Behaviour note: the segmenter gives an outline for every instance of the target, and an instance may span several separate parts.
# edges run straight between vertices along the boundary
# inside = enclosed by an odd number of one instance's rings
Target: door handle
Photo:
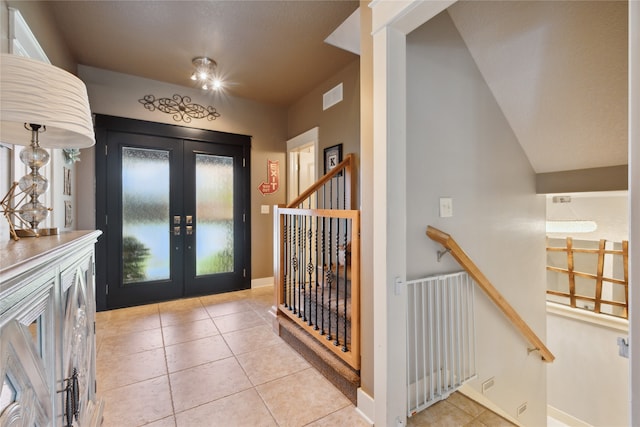
[[[187,225],[186,228],[186,234],[188,235],[192,235],[193,233],[193,226],[189,225]]]
[[[173,232],[174,236],[179,236],[181,232],[181,228],[180,226],[177,226],[173,227]]]

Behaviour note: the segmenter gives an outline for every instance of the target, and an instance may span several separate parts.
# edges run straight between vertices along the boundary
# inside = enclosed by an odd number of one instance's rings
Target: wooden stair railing
[[[275,305],[278,317],[287,317],[354,370],[360,371],[360,211],[351,209],[354,204],[355,156],[349,153],[345,159],[285,207],[274,206],[274,281],[276,288],[276,298]]]
[[[543,361],[551,363],[555,358],[554,356],[535,333],[492,284],[450,235],[429,225],[426,232],[429,238],[441,244],[468,273],[485,293],[497,306],[524,337],[534,348],[532,351],[539,351]]]
[[[345,193],[344,198],[346,202],[343,209],[350,209],[353,205],[353,195],[355,194],[353,186],[355,182],[354,178],[355,159],[355,155],[351,153],[346,155],[344,160],[308,188],[296,198],[288,204],[287,203],[286,208],[295,208],[300,207],[301,204],[342,172],[344,172],[345,186],[344,184]]]

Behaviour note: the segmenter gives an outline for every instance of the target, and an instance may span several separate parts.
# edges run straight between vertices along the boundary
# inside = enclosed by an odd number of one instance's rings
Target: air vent
[[[343,84],[341,83],[336,86],[330,90],[326,92],[323,96],[323,111],[342,101],[343,99]]]
[[[483,383],[482,384],[482,393],[484,394],[495,385],[495,381],[493,376],[492,378],[491,378]]]
[[[555,203],[571,203],[571,196],[566,195],[563,195],[559,196],[553,196],[552,198],[552,202]]]
[[[520,417],[525,411],[526,413],[527,407],[527,402],[526,402],[517,408],[517,416]]]

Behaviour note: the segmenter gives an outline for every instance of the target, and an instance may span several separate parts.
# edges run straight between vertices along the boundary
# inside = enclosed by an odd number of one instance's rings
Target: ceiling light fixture
[[[592,220],[584,220],[579,218],[571,207],[572,197],[568,195],[552,196],[552,203],[550,206],[550,210],[547,214],[546,229],[546,233],[560,233],[564,234],[583,233],[589,233],[597,230],[597,223]]]
[[[191,80],[197,81],[203,90],[210,90],[208,89],[219,90],[222,86],[222,82],[214,73],[217,66],[217,62],[207,57],[196,57],[191,61],[195,68],[191,76]]]

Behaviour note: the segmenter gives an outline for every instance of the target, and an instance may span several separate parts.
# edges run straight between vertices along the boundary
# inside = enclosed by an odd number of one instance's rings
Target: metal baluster
[[[297,314],[297,304],[296,306],[297,298],[297,270],[298,272],[297,253],[298,249],[296,236],[298,215],[296,215],[292,217],[293,223],[292,236],[293,246],[292,251],[293,255],[292,262],[292,269],[293,267],[292,278],[292,310],[293,314]]]
[[[340,265],[339,261],[340,241],[340,219],[336,217],[336,270],[335,274],[336,278],[336,296],[335,301],[336,323],[336,334],[334,342],[335,347],[339,345],[339,323],[340,319],[339,312],[339,303],[340,281]]]
[[[288,300],[288,293],[287,284],[288,276],[287,272],[290,265],[289,256],[289,252],[288,229],[288,216],[284,214],[283,219],[283,256],[285,261],[283,264],[283,279],[282,283],[283,291],[283,302],[285,307],[288,308],[289,307]]]
[[[307,230],[307,234],[309,238],[309,264],[307,264],[307,273],[309,273],[309,314],[307,317],[307,325],[313,325],[313,321],[311,317],[311,309],[313,285],[313,251],[311,250],[313,247],[313,217],[309,217],[309,229]]]
[[[328,299],[327,303],[328,307],[328,321],[327,340],[332,340],[332,336],[331,332],[332,328],[332,321],[331,300],[333,276],[332,271],[333,264],[332,262],[333,250],[332,252],[333,244],[332,232],[333,224],[333,219],[329,217],[328,248],[328,262],[327,269],[325,274],[328,287]]]
[[[303,215],[302,220],[302,233],[300,236],[300,243],[302,243],[302,256],[300,257],[301,265],[300,273],[302,276],[302,283],[301,281],[302,289],[302,321],[303,319],[306,323],[309,312],[307,310],[307,284],[306,271],[307,271],[305,263],[307,259],[307,217]]]
[[[314,279],[315,287],[314,285],[315,299],[315,309],[314,330],[318,330],[318,260],[319,255],[318,252],[318,242],[319,222],[319,218],[317,215],[315,218],[315,237],[314,241],[315,255],[315,264],[314,273],[315,281]],[[316,195],[316,206],[317,204],[317,193]]]
[[[322,286],[321,293],[321,320],[320,324],[321,329],[320,334],[324,335],[325,331],[324,324],[324,316],[325,310],[324,308],[326,281],[327,280],[326,273],[326,217],[322,217],[322,235],[321,248],[322,252],[321,256],[322,262],[321,274],[322,274],[321,282]]]
[[[347,230],[348,228],[348,218],[343,220],[345,223],[344,230],[345,228],[343,244],[344,242],[344,314],[343,312],[344,320],[344,344],[342,350],[344,352],[348,351],[347,340],[347,322],[348,290],[350,285],[348,283],[348,267],[349,263],[348,261],[349,257],[347,244],[348,236]]]
[[[297,257],[298,261],[297,270],[297,278],[298,282],[297,291],[297,296],[298,318],[303,317],[301,312],[303,309],[301,305],[302,297],[301,293],[303,274],[302,275],[303,268],[301,263],[303,262],[302,251],[302,244],[303,240],[302,237],[301,220],[301,216],[297,214],[297,220],[298,224],[297,231]]]

